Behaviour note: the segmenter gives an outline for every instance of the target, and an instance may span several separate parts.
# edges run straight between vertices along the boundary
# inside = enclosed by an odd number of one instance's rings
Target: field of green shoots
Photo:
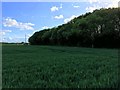
[[[116,49],[96,49],[90,48],[70,47],[50,46],[41,46],[21,45],[3,45],[2,55],[2,73],[2,82],[3,88],[113,88],[118,87],[118,50]]]

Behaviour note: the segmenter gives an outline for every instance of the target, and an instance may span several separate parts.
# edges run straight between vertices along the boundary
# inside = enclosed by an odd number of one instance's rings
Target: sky
[[[0,39],[0,42],[21,42],[25,42],[25,34],[28,42],[28,38],[33,35],[36,31],[38,31],[49,28],[56,27],[63,24],[68,22],[74,18],[79,16],[88,12],[92,12],[93,10],[103,8],[118,7],[118,1],[120,0],[112,0],[105,2],[104,2],[101,0],[90,0],[78,2],[61,2],[63,1],[59,2],[47,2],[49,1],[43,2],[42,1],[36,2],[16,2],[13,0],[12,2],[8,2],[7,0],[4,2],[3,0],[1,7],[0,7],[2,10],[2,22],[0,22],[2,26],[1,30],[0,31],[0,36],[2,36],[2,39]]]

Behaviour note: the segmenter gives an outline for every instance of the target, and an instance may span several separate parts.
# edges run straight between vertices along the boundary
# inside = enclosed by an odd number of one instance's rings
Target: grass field
[[[40,46],[20,45],[3,45],[3,53],[2,51],[3,57],[2,63],[3,67],[3,74],[2,80],[3,84],[3,88],[110,88],[114,88],[118,86],[118,50],[116,49],[96,49],[88,48],[68,47],[47,46]]]

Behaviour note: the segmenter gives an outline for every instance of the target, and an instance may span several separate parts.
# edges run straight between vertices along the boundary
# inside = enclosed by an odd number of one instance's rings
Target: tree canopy
[[[119,48],[120,46],[120,8],[110,8],[108,9],[102,9],[93,11],[93,13],[87,13],[76,18],[75,18],[69,22],[65,24],[61,25],[60,26],[49,29],[45,29],[38,32],[35,32],[29,39],[30,44],[33,45],[57,45],[74,46],[87,47],[104,48]]]

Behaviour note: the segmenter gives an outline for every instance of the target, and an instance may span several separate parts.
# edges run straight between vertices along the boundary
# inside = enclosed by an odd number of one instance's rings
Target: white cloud
[[[65,17],[62,15],[58,15],[60,16],[56,16],[53,18],[58,19],[63,19]]]
[[[16,28],[20,28],[22,30],[34,30],[33,26],[35,25],[31,23],[19,23],[19,26]]]
[[[8,37],[9,40],[13,40],[13,38],[12,37]]]
[[[0,41],[1,42],[10,42],[10,43],[14,42],[18,43],[19,42],[24,42],[24,37],[4,37],[3,36],[2,41]]]
[[[13,32],[10,30],[0,30],[0,36],[2,36],[6,34],[6,33]]]
[[[72,4],[73,8],[81,8],[79,7],[81,6],[77,5]]]
[[[0,42],[11,42],[13,39],[14,38],[8,37],[2,37],[0,40]]]
[[[34,34],[27,34],[27,37],[30,37]]]
[[[69,18],[66,18],[64,21],[64,23],[66,23],[70,21],[76,17],[79,17],[75,15],[73,15]]]
[[[93,7],[87,7],[86,10],[88,12],[92,12],[97,8]]]
[[[4,19],[3,24],[4,27],[13,27],[17,28],[21,30],[34,30],[33,26],[35,25],[31,23],[26,23],[18,22],[17,20],[7,17],[9,18]]]
[[[59,7],[55,6],[51,7],[51,11],[54,12],[60,10],[58,9],[62,9],[63,5],[64,4],[60,4],[60,6]]]
[[[115,8],[119,6],[118,5],[119,0],[114,0],[110,2],[106,2],[106,6],[104,7],[108,8],[115,7]]]
[[[18,26],[18,22],[15,20],[10,18],[6,18],[4,22],[3,23],[4,26],[7,27]]]
[[[52,9],[51,10],[52,12],[60,10],[59,9],[59,7],[54,6],[50,8]]]
[[[44,30],[42,29],[48,29],[53,27],[44,26],[40,29]]]
[[[76,6],[72,6],[75,8],[80,8],[80,6],[74,5]]]
[[[62,9],[63,5],[64,4],[60,4],[60,7],[58,8]]]
[[[92,4],[95,3],[96,3],[96,5],[102,4],[99,6],[103,5],[101,6],[105,5],[104,8],[107,8],[118,7],[118,3],[120,0],[105,0],[107,1],[103,0],[88,0],[88,2]]]
[[[91,5],[93,6],[86,7],[86,11],[88,12],[92,12],[96,9],[105,8],[111,8],[116,7],[114,8],[118,7],[118,4],[119,0],[107,0],[109,1],[101,0],[89,0],[90,3],[95,3]]]
[[[97,9],[101,8],[103,7],[97,6],[90,6],[92,7],[87,7],[86,10],[86,12],[92,12]]]
[[[0,31],[0,36],[6,35],[5,34],[5,32]]]
[[[99,0],[88,0],[88,2],[92,4],[92,3],[99,2],[101,1]]]

